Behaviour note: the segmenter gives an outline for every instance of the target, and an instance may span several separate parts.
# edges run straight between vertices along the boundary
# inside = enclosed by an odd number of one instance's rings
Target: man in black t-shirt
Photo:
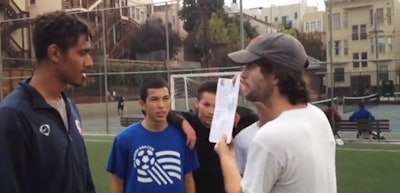
[[[209,142],[210,129],[213,117],[216,99],[217,81],[207,81],[200,85],[197,94],[197,98],[195,104],[196,108],[195,112],[180,112],[182,116],[186,119],[196,132],[196,137],[197,139],[195,147],[197,152],[200,167],[193,172],[196,188],[196,193],[225,193],[224,184],[219,158],[214,149],[214,143]],[[237,112],[241,120],[236,120],[236,126],[241,127],[238,129],[244,129],[245,119],[250,119],[247,115],[250,115],[251,119],[257,121],[258,119],[256,113],[248,113],[250,109],[243,110],[243,108],[238,108]],[[233,136],[240,131],[234,128]],[[252,117],[251,116],[252,115],[256,116],[256,118]]]

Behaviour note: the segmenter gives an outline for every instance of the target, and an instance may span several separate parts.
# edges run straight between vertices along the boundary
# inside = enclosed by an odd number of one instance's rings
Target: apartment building
[[[320,32],[324,32],[325,28],[325,24],[324,20],[325,16],[325,11],[315,11],[317,12],[312,12],[304,14],[303,19],[303,27],[302,25],[303,32],[312,32],[316,31]]]
[[[383,80],[393,80],[398,86],[399,76],[396,72],[399,68],[400,61],[396,59],[400,56],[400,44],[399,33],[400,23],[399,0],[332,0],[332,36],[333,42],[332,46],[333,72],[332,74],[330,64],[327,65],[327,88],[331,87],[332,83],[331,79],[333,74],[333,81],[335,96],[364,95],[378,92],[379,87]],[[327,42],[329,41],[330,35],[329,25],[325,25]],[[326,21],[331,18],[326,7],[327,15]],[[329,62],[329,48],[330,44],[327,44],[328,60]]]
[[[303,18],[305,14],[316,12],[318,11],[318,8],[314,6],[307,6],[306,0],[302,0],[298,2],[300,3],[279,6],[275,6],[273,5],[270,7],[260,9],[262,10],[261,19],[267,22],[278,26],[282,26],[290,28],[295,28],[300,31],[304,31],[304,25]]]
[[[244,9],[243,12],[243,20],[248,22],[255,28],[258,33],[258,34],[262,34],[273,33],[277,32],[279,29],[278,25],[273,24],[263,20],[262,12],[262,8],[252,8],[250,9]],[[231,5],[231,7],[229,7],[225,5],[224,8],[225,12],[227,12],[229,16],[234,16],[239,17],[240,13],[239,9],[239,5],[234,0]]]

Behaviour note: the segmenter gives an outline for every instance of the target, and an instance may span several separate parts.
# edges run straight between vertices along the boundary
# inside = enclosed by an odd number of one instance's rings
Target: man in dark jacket
[[[81,86],[86,78],[85,71],[93,65],[89,53],[91,49],[91,39],[90,28],[80,19],[74,15],[70,15],[62,11],[55,11],[37,17],[35,21],[32,36],[37,63],[33,77],[19,83],[18,87],[4,99],[0,105],[0,193],[28,193],[32,192],[49,193],[94,193],[95,189],[89,168],[87,154],[83,138],[79,112],[76,106],[61,92],[66,85]]]

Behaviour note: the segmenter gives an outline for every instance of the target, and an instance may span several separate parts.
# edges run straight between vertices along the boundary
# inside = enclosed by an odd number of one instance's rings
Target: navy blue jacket
[[[62,94],[66,107],[68,119],[69,131],[67,131],[59,112],[48,104],[44,99],[34,88],[29,85],[29,79],[20,83],[17,88],[4,99],[0,104],[0,193],[94,193],[95,189],[90,172],[86,150],[81,132],[80,117],[77,107]]]

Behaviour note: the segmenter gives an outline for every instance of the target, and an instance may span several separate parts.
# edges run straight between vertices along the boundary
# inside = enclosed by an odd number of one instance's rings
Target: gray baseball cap
[[[282,33],[272,33],[274,34],[260,35],[252,40],[245,49],[234,52],[228,54],[228,57],[234,62],[239,65],[248,64],[256,61],[263,58],[267,61],[278,65],[282,65],[292,69],[302,70],[308,67],[308,57],[304,48],[302,44],[296,39],[290,35]]]

